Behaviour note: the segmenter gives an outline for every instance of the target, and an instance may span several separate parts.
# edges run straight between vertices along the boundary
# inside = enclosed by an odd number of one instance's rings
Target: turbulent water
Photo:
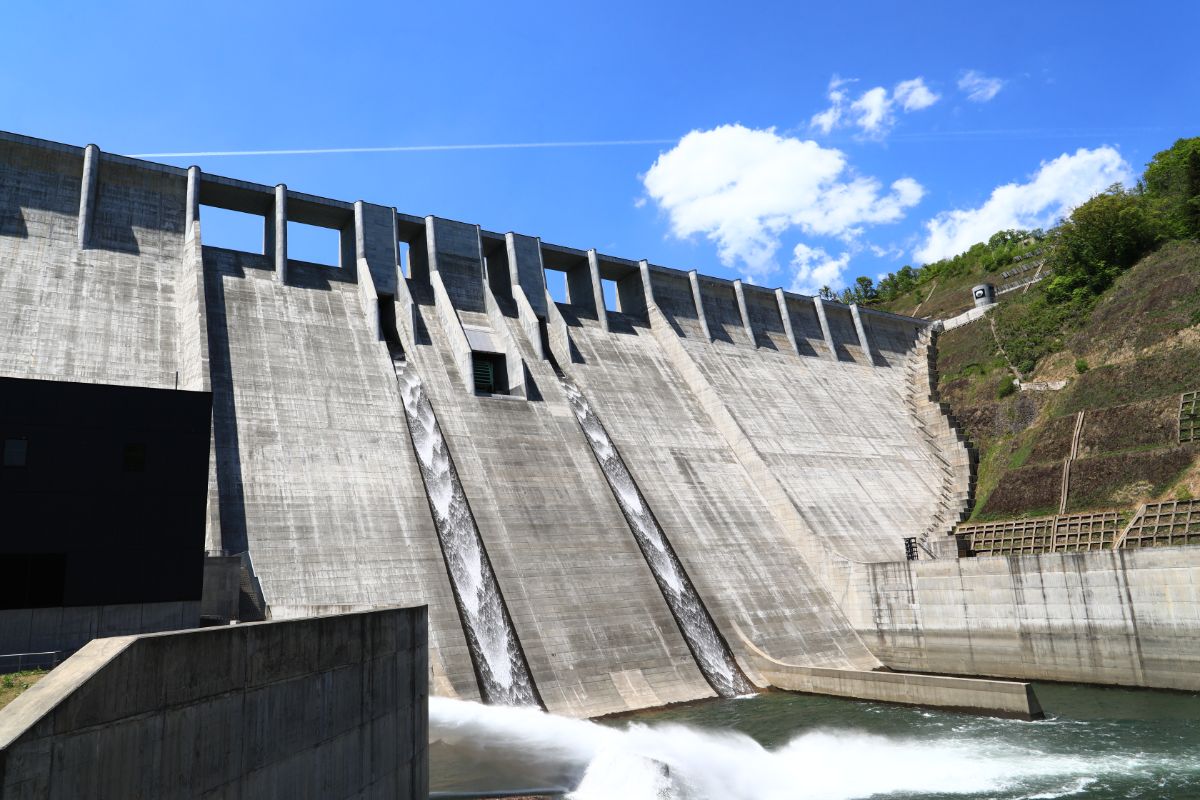
[[[1200,798],[1200,695],[1039,685],[1036,690],[1050,718],[1037,722],[1023,722],[775,692],[743,700],[718,700],[605,724],[556,717],[531,709],[497,708],[439,698],[429,700],[434,789],[491,789],[558,786],[573,800],[853,800],[860,798],[919,800],[1001,800]]]
[[[718,694],[724,697],[733,697],[753,692],[754,688],[741,672],[678,560],[663,531],[650,511],[626,466],[589,403],[576,386],[564,377],[560,377],[569,404],[592,449],[676,620],[702,672]]]
[[[473,659],[481,678],[483,695],[489,702],[510,705],[530,705],[536,703],[532,682],[501,599],[496,579],[484,552],[482,541],[430,403],[417,374],[397,364],[397,372],[408,424],[454,591],[462,612]]]

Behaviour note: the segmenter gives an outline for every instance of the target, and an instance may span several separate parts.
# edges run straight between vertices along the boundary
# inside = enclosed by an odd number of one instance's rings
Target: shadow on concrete
[[[213,424],[222,544],[227,552],[241,553],[248,551],[248,543],[240,447],[230,349],[224,281],[225,275],[245,279],[244,268],[239,264],[230,268],[211,268],[206,264],[204,272],[204,284],[208,326],[208,337],[213,408]]]
[[[23,209],[19,206],[9,205],[4,197],[0,195],[0,235],[21,238],[28,238],[28,229],[25,222]]]
[[[778,351],[779,348],[771,337],[757,331],[754,331],[754,343],[756,347],[774,351]]]

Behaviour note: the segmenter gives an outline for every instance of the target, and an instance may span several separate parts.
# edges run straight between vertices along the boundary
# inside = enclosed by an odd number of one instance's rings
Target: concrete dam
[[[122,618],[102,601],[49,606],[16,601],[0,609],[0,653],[77,649],[91,638],[241,619],[281,619],[427,604],[430,691],[439,696],[534,704],[571,716],[595,716],[772,687],[865,696],[884,691],[957,691],[887,670],[1198,689],[1200,681],[1200,550],[1183,548],[960,559],[951,531],[973,500],[973,455],[936,397],[930,322],[608,255],[365,202],[344,201],[11,134],[0,134],[0,378],[203,394],[212,400],[207,482],[197,483],[194,528],[158,531],[159,538],[197,536],[206,552],[202,596],[149,600]],[[210,207],[258,216],[264,233],[261,253],[207,246],[202,231]],[[288,221],[336,230],[341,252],[336,267],[288,258]],[[139,543],[121,541],[121,520],[112,520],[112,551],[138,559]],[[557,302],[547,289],[547,272],[562,273],[567,297]],[[39,442],[29,435],[31,470]],[[8,549],[28,557],[29,542]]]

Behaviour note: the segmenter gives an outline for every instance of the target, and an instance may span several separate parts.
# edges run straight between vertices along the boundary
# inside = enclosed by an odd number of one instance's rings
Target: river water
[[[1048,719],[1025,722],[811,696],[771,693],[744,699],[722,699],[597,723],[560,718],[531,709],[494,708],[431,697],[432,785],[433,790],[536,787],[562,787],[573,800],[846,800],[889,797],[896,800],[998,800],[1200,798],[1200,695],[1059,685],[1035,685]]]

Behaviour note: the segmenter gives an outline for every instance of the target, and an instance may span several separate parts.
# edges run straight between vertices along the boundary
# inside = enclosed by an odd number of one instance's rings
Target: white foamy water
[[[566,788],[569,800],[842,800],[908,794],[980,795],[1054,778],[1060,789],[1019,796],[1030,798],[1068,797],[1085,790],[1099,774],[1122,772],[1139,766],[1137,758],[1096,758],[1048,754],[999,742],[974,739],[934,740],[818,730],[801,734],[773,751],[739,733],[704,731],[676,724],[650,725],[635,723],[623,730],[586,721],[559,717],[531,708],[494,707],[443,698],[430,697],[430,741],[448,745],[458,763],[470,763],[475,772],[487,773],[492,767],[513,776],[516,764],[526,786]]]
[[[505,612],[495,577],[483,552],[483,544],[432,408],[418,376],[398,363],[396,369],[409,428],[453,588],[463,613],[469,646],[482,682],[482,695],[492,702],[519,705],[535,704],[532,679],[520,654],[515,634]]]
[[[644,556],[706,679],[721,696],[728,697],[746,694],[755,690],[742,674],[673,551],[669,547],[665,534],[646,505],[631,475],[603,426],[581,391],[566,376],[559,376],[572,411],[585,435]]]

